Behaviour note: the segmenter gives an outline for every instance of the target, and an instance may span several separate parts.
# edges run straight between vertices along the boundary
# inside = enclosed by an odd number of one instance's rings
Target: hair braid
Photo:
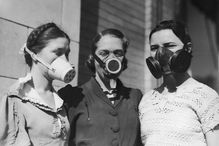
[[[65,38],[70,42],[70,39],[68,35],[63,31],[54,23],[47,23],[45,24],[40,26],[34,29],[29,35],[27,39],[26,46],[29,50],[36,54],[37,53],[39,53],[48,43],[51,39],[55,39],[60,37],[64,37]],[[25,60],[27,64],[31,67],[32,65],[32,59],[30,55],[25,50],[24,54]]]

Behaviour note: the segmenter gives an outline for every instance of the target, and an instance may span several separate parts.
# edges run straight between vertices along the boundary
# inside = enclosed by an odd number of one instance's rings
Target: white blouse
[[[142,141],[145,146],[206,146],[205,134],[219,124],[219,96],[214,90],[207,86],[197,81],[192,78],[190,78],[177,88],[176,92],[171,93],[167,92],[164,94],[160,93],[155,89],[148,92],[144,95],[140,103],[139,108],[139,114],[141,125],[141,133]]]

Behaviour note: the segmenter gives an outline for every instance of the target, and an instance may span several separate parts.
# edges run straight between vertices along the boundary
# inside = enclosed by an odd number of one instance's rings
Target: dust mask
[[[38,61],[39,62],[43,65],[48,68],[48,75],[53,79],[59,80],[64,82],[67,83],[71,82],[75,76],[75,68],[71,66],[71,65],[67,60],[62,57],[61,56],[57,58],[50,64],[49,64],[44,61],[34,53],[31,51],[26,47],[23,49],[31,56],[34,61]]]

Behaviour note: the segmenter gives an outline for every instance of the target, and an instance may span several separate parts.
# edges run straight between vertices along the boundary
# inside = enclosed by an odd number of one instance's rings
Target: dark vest
[[[113,105],[103,92],[99,85],[94,78],[90,78],[92,79],[80,87],[73,87],[69,85],[59,90],[60,97],[64,99],[68,107],[70,124],[71,124],[70,146],[134,146],[141,146],[140,133],[140,123],[138,117],[138,105],[142,96],[141,90],[124,87],[120,81],[117,82],[117,96],[116,100]]]

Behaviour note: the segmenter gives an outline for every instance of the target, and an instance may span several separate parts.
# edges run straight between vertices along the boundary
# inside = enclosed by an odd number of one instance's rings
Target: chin
[[[104,76],[109,79],[117,79],[118,78],[120,74],[105,74]]]

